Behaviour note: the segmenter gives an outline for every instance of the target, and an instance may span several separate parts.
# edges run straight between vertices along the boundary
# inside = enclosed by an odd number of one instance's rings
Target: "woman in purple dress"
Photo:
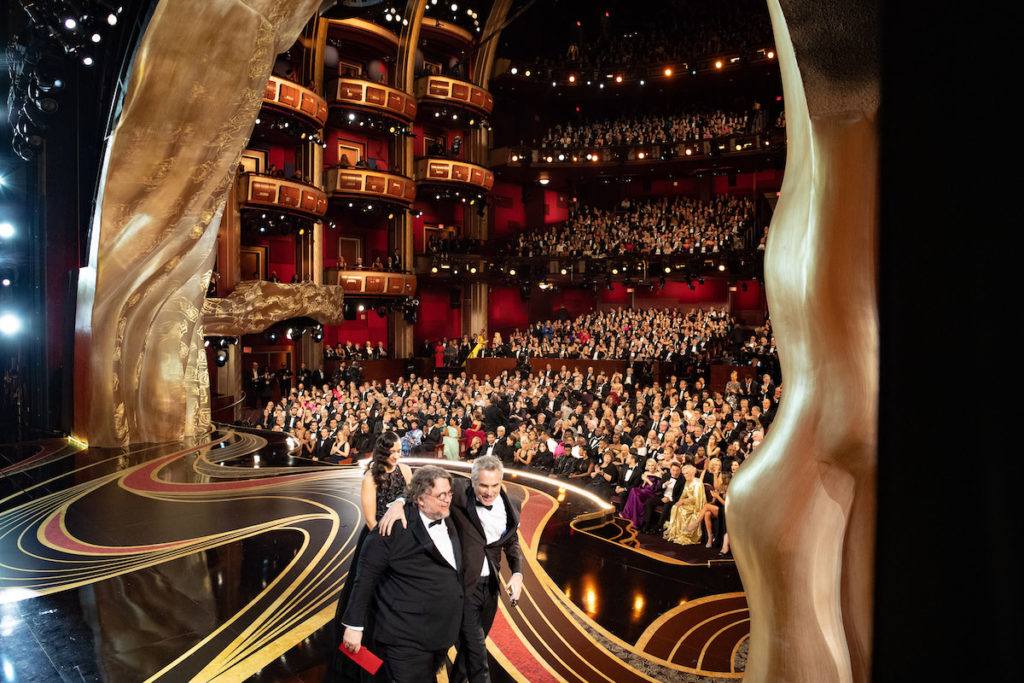
[[[648,458],[641,484],[631,489],[621,516],[630,521],[635,529],[640,530],[645,503],[659,492],[662,486],[661,478],[657,462],[654,458]]]

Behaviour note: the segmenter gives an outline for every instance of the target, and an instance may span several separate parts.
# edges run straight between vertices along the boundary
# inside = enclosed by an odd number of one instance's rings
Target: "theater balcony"
[[[360,200],[381,201],[407,209],[411,208],[416,196],[416,183],[410,178],[400,175],[372,170],[356,168],[330,168],[324,171],[325,190],[330,198],[341,200]]]
[[[425,157],[417,160],[415,165],[417,185],[424,187],[429,186],[446,192],[455,191],[456,195],[463,193],[473,196],[491,192],[494,184],[494,175],[492,171],[484,167],[464,161],[433,157]]]
[[[329,41],[338,41],[344,44],[346,54],[358,53],[360,57],[365,53],[372,56],[388,56],[392,58],[396,56],[399,44],[399,38],[395,33],[384,26],[359,18],[352,17],[343,19],[329,19],[328,24]]]
[[[355,295],[378,297],[394,296],[392,297],[413,296],[417,288],[417,278],[414,274],[366,270],[341,270],[333,268],[325,269],[324,278],[326,283],[332,285],[340,285],[346,296]]]
[[[448,49],[453,53],[457,53],[463,50],[473,42],[474,37],[472,32],[454,23],[431,16],[425,16],[422,22],[420,32],[420,39],[435,49]]]
[[[494,99],[490,92],[469,82],[438,75],[427,75],[416,80],[416,96],[421,106],[434,109],[440,108],[445,109],[457,108],[465,110],[471,115],[475,114],[484,117],[489,116],[494,108]]]
[[[271,76],[267,84],[263,99],[263,108],[274,112],[290,114],[305,122],[308,126],[318,130],[322,128],[326,122],[329,111],[326,100],[310,89],[288,80],[275,76]]]
[[[328,201],[326,193],[318,188],[299,181],[251,173],[244,173],[239,178],[238,195],[240,199],[240,208],[245,209],[271,208],[317,220],[326,214]]]
[[[357,78],[338,78],[329,85],[330,110],[332,114],[343,115],[354,112],[368,112],[380,114],[405,126],[411,126],[417,112],[417,103],[413,96],[401,90]]]

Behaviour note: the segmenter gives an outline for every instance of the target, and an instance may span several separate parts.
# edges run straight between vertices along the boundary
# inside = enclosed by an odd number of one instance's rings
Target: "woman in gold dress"
[[[706,497],[702,481],[695,477],[696,468],[691,465],[686,465],[681,469],[684,479],[683,490],[678,500],[674,505],[668,522],[665,527],[664,538],[682,545],[696,544],[700,542],[701,531],[697,522],[698,516],[706,503]]]

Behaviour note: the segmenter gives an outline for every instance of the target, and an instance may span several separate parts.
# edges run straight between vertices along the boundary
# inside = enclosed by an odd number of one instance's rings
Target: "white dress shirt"
[[[484,532],[487,546],[493,543],[503,536],[507,527],[507,513],[503,499],[499,496],[489,510],[480,503],[476,502],[476,511],[481,522]],[[485,557],[480,576],[489,576],[490,572],[489,564]]]
[[[432,541],[444,558],[452,567],[457,569],[453,545],[449,535],[447,525],[448,523],[447,518],[441,520],[440,524],[431,525],[432,520],[425,515],[421,510],[419,512],[421,519]]]

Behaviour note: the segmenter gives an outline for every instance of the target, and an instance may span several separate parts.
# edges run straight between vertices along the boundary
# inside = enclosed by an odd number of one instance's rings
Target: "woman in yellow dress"
[[[668,522],[665,528],[664,539],[683,545],[699,543],[701,534],[697,520],[699,514],[706,504],[706,499],[703,482],[695,477],[696,468],[691,465],[686,465],[681,469],[684,479],[683,490],[678,500],[674,505]]]

